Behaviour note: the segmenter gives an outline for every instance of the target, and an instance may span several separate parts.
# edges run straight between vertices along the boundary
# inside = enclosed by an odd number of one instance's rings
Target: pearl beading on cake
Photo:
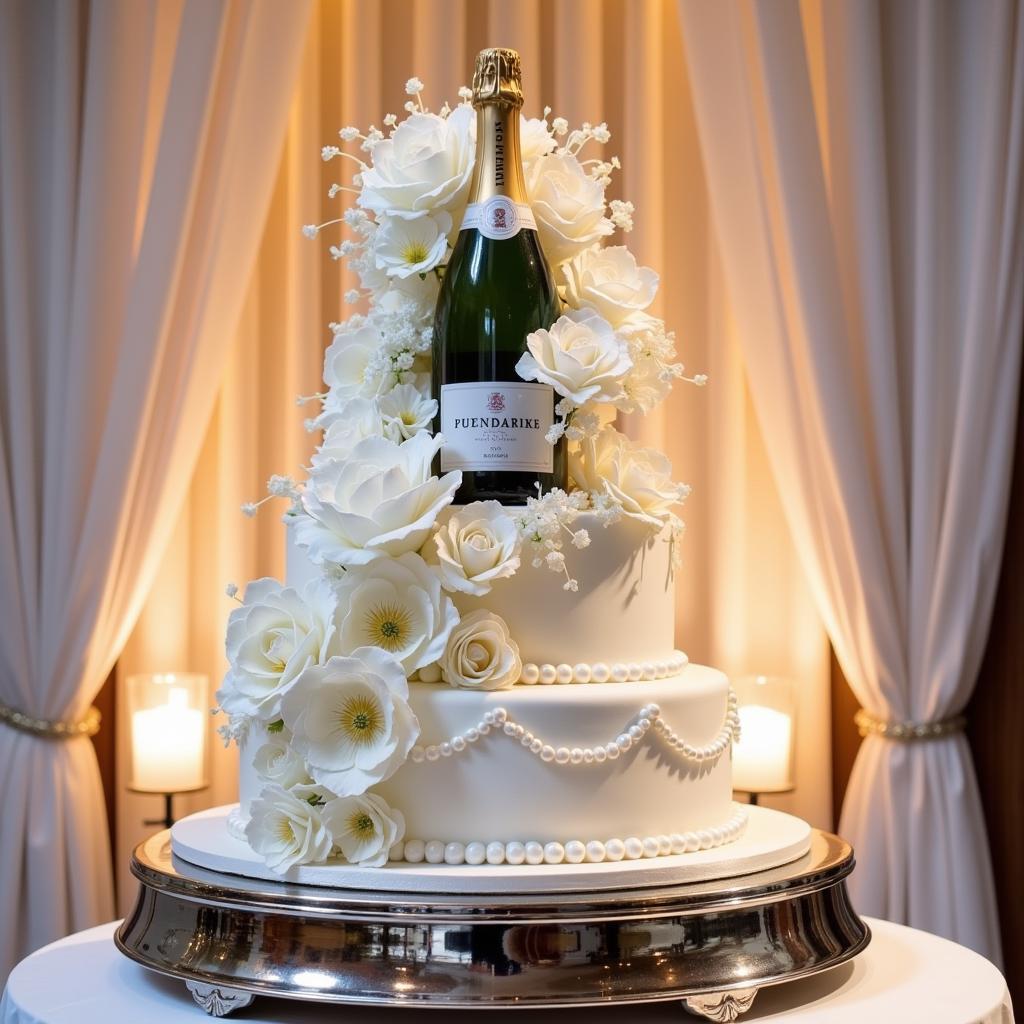
[[[641,707],[634,723],[608,743],[592,747],[553,746],[509,718],[507,709],[499,707],[485,713],[476,725],[442,743],[424,746],[417,744],[410,751],[410,760],[415,763],[433,762],[462,752],[495,729],[519,742],[523,747],[543,761],[559,764],[600,764],[617,758],[628,751],[653,728],[667,745],[685,759],[697,763],[717,759],[739,735],[739,718],[735,693],[730,689],[725,718],[715,738],[703,746],[694,746],[686,742],[661,719],[661,709],[655,702]]]
[[[734,815],[723,825],[714,828],[644,837],[613,838],[602,841],[570,840],[564,843],[528,841],[474,841],[468,843],[410,839],[391,848],[388,860],[410,863],[489,865],[521,865],[597,863],[680,855],[723,846],[739,838],[747,823],[747,812],[741,805],[735,805]]]
[[[681,673],[688,663],[687,654],[676,650],[672,657],[662,661],[639,663],[614,663],[610,665],[603,662],[553,665],[524,662],[518,682],[527,685],[574,684],[644,681],[666,678]]]

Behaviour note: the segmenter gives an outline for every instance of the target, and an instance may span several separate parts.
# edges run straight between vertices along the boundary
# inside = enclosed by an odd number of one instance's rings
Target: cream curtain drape
[[[707,194],[686,80],[677,11],[670,0],[320,0],[294,99],[286,149],[243,320],[183,518],[121,665],[124,672],[179,666],[208,672],[215,680],[223,671],[223,625],[232,603],[223,595],[224,583],[284,572],[284,536],[276,510],[265,510],[255,521],[240,518],[237,506],[260,495],[271,472],[293,472],[310,449],[293,396],[317,390],[327,322],[348,315],[340,296],[353,282],[324,252],[325,242],[302,239],[299,225],[339,215],[323,193],[345,168],[319,162],[320,145],[336,141],[340,125],[379,123],[387,111],[402,111],[406,78],[416,73],[427,84],[425,98],[435,109],[469,79],[475,52],[485,45],[510,45],[523,53],[527,113],[537,114],[545,102],[572,122],[608,120],[624,171],[614,193],[635,201],[637,229],[624,240],[663,276],[658,310],[678,332],[681,353],[690,370],[710,373],[708,389],[677,388],[663,413],[626,424],[631,432],[668,450],[679,477],[695,485],[685,510],[688,528],[677,600],[679,642],[694,660],[713,663],[733,673],[757,671],[787,675],[801,682],[797,792],[772,802],[831,828],[828,721],[828,647],[792,548],[748,397],[710,223]],[[122,792],[118,856],[121,910],[132,902],[126,855],[153,806]],[[211,791],[181,803],[180,811],[236,800],[236,754],[215,744]]]
[[[844,672],[863,707],[882,721],[938,722],[963,711],[975,683],[989,624],[1003,541],[1020,376],[1024,257],[1021,224],[1021,150],[1024,127],[1024,17],[1012,0],[969,2],[711,4],[679,0],[712,209],[754,400],[793,535]],[[968,744],[957,736],[910,744],[867,738],[855,763],[840,827],[859,855],[852,886],[860,911],[935,931],[999,960],[999,938],[985,830]]]
[[[0,703],[40,718],[72,721],[83,715],[124,645],[158,568],[202,441],[255,257],[279,150],[309,6],[233,2],[116,0],[106,3],[20,3],[0,6],[0,591]],[[0,778],[5,800],[0,822],[0,978],[26,952],[63,934],[111,918],[113,903],[104,803],[93,749],[86,738],[55,742],[0,725]]]

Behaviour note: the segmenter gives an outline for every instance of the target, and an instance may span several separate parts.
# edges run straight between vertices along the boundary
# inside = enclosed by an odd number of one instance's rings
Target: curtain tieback
[[[100,728],[101,714],[98,708],[92,705],[80,721],[49,720],[36,718],[0,702],[0,722],[13,728],[36,736],[53,739],[69,739],[81,736],[94,736]]]
[[[861,737],[877,736],[896,741],[907,742],[926,741],[939,739],[963,732],[966,725],[966,718],[962,715],[956,715],[946,719],[926,722],[891,722],[877,718],[865,709],[861,707],[853,717]]]

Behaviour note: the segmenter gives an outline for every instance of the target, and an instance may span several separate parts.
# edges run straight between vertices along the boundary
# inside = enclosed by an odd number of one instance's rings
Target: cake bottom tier
[[[419,743],[400,770],[372,790],[405,816],[405,842],[395,855],[408,862],[501,863],[511,857],[513,863],[529,864],[627,859],[693,852],[735,840],[744,822],[731,803],[731,747],[736,719],[727,679],[719,670],[690,664],[678,675],[657,681],[517,687],[501,691],[477,692],[428,683],[410,683],[410,704],[420,723]],[[263,785],[252,763],[266,736],[254,728],[241,749],[241,804],[235,822],[236,833],[245,827],[248,806]]]

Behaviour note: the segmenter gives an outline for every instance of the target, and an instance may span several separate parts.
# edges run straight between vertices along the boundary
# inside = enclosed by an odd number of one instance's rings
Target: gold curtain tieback
[[[36,736],[53,739],[69,739],[81,736],[94,736],[100,728],[101,714],[98,708],[92,705],[81,720],[72,722],[36,718],[9,706],[0,703],[0,722],[13,728]]]
[[[939,739],[963,732],[966,725],[966,717],[960,714],[946,719],[928,722],[890,722],[877,718],[865,709],[861,707],[853,717],[861,737],[878,736],[888,739],[904,742],[926,741]]]

